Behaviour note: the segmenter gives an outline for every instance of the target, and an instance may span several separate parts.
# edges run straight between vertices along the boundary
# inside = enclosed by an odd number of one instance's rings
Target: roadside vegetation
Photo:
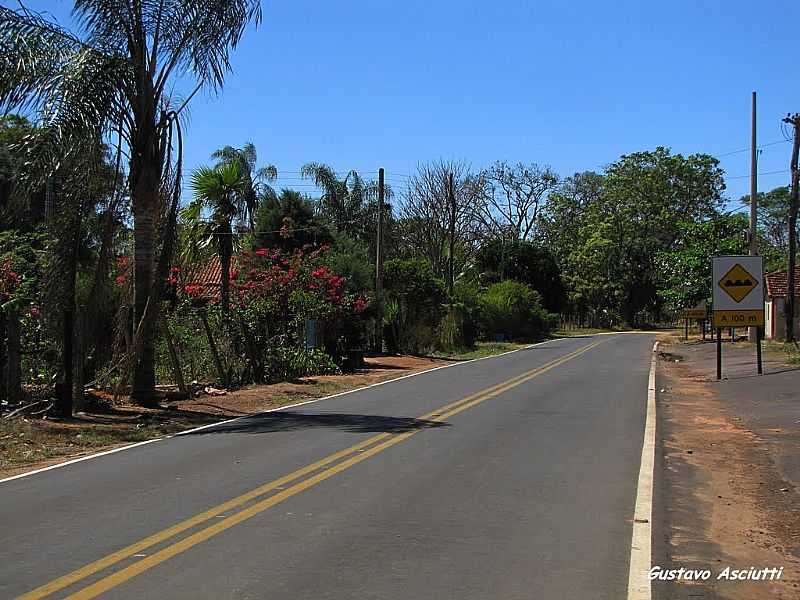
[[[81,34],[63,29],[27,9],[0,8],[0,297],[0,408],[6,420],[68,418],[106,406],[156,410],[174,400],[192,400],[229,390],[356,371],[370,352],[470,359],[501,352],[547,337],[673,323],[680,310],[710,296],[710,254],[744,252],[745,216],[726,211],[724,175],[715,157],[701,153],[684,156],[662,147],[624,155],[602,170],[563,175],[534,162],[499,161],[479,169],[460,161],[421,162],[416,172],[380,186],[376,174],[336,169],[314,156],[298,172],[317,193],[274,188],[279,171],[246,140],[222,139],[206,165],[184,173],[183,150],[192,140],[181,119],[199,91],[221,92],[231,55],[247,30],[261,22],[259,1],[228,2],[224,15],[204,14],[195,2],[111,3],[95,0],[75,4]],[[780,266],[784,240],[778,235],[786,196],[779,191],[766,196],[760,236],[769,267]],[[383,286],[376,286],[378,223],[382,222]]]

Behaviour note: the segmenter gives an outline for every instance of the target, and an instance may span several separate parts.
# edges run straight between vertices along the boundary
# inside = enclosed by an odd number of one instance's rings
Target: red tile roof
[[[221,286],[222,274],[221,262],[218,255],[214,255],[209,260],[204,263],[192,266],[186,269],[184,276],[185,284],[200,284],[206,286]]]
[[[787,270],[766,274],[765,278],[766,280],[767,295],[771,297],[786,297],[788,293]],[[800,266],[795,267],[795,296],[800,298]]]

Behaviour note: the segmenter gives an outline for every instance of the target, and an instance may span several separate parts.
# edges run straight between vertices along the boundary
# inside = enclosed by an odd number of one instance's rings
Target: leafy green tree
[[[759,254],[764,257],[765,271],[785,270],[788,251],[788,220],[790,201],[790,186],[780,186],[768,192],[759,192],[757,199],[757,211],[759,242],[758,241]],[[750,206],[750,196],[745,196],[740,199],[740,203],[746,206]]]
[[[72,141],[104,131],[116,131],[129,156],[129,184],[134,226],[134,291],[135,321],[139,323],[132,395],[143,402],[152,397],[155,385],[155,335],[160,291],[169,263],[171,232],[162,233],[162,251],[157,264],[156,252],[158,244],[157,219],[164,212],[170,217],[165,222],[173,227],[177,212],[181,142],[179,114],[202,87],[218,92],[230,67],[230,51],[238,45],[249,22],[260,22],[261,13],[259,0],[163,0],[156,2],[137,0],[76,0],[73,13],[80,29],[77,35],[25,9],[0,9],[0,109],[22,108],[36,113],[43,132],[27,145],[29,170],[36,172],[52,171],[61,158],[76,150]],[[182,104],[171,97],[172,90],[181,83],[191,85]],[[164,211],[164,187],[173,191],[171,207]],[[173,152],[178,152],[176,171],[168,165]]]
[[[746,254],[747,250],[743,233],[748,228],[748,219],[742,215],[722,215],[717,218],[702,222],[683,222],[679,224],[679,234],[672,248],[659,254],[657,261],[659,277],[659,293],[673,312],[696,306],[701,300],[710,303],[712,291],[712,256]]]
[[[345,288],[348,293],[362,293],[374,289],[375,277],[375,267],[365,243],[353,239],[343,234],[337,234],[334,239],[329,252],[324,257],[325,264],[334,272],[345,278]]]
[[[442,312],[442,306],[446,297],[443,281],[435,275],[430,263],[423,259],[402,260],[393,258],[384,264],[384,296],[385,308],[384,317],[388,332],[385,338],[391,351],[396,352],[400,351],[421,352],[431,349],[437,343],[435,329],[439,322]]]
[[[547,237],[558,241],[557,254],[575,311],[589,314],[596,323],[608,324],[620,320],[634,325],[659,315],[664,300],[658,293],[659,278],[657,258],[663,252],[671,250],[680,237],[682,222],[703,222],[716,217],[723,204],[724,181],[717,160],[707,155],[676,156],[661,146],[656,150],[625,155],[606,169],[602,181],[574,182],[581,184],[580,194],[556,193],[553,205],[547,207]],[[570,229],[568,233],[555,232],[557,226]]]
[[[528,285],[541,295],[543,304],[548,311],[557,312],[563,310],[566,298],[565,290],[558,266],[553,256],[546,248],[525,240],[492,239],[481,246],[476,257],[476,264],[487,282],[498,282],[508,278]]]
[[[0,227],[15,227],[19,229],[21,225],[26,227],[43,215],[35,215],[33,210],[28,210],[28,216],[33,218],[20,218],[24,208],[31,209],[34,198],[29,196],[23,199],[13,198],[12,193],[20,168],[20,158],[16,149],[29,134],[33,131],[33,127],[25,117],[13,114],[0,117]],[[12,200],[24,200],[28,206],[21,207],[12,202]]]
[[[307,245],[320,245],[329,243],[333,240],[328,229],[314,213],[313,206],[309,200],[297,191],[284,189],[279,196],[266,196],[256,214],[254,231],[251,245],[255,248],[263,247],[290,250],[301,248]]]
[[[569,256],[582,241],[580,233],[593,213],[597,204],[602,198],[604,179],[603,175],[592,171],[588,171],[576,174],[563,180],[559,188],[548,195],[539,224],[539,237],[541,241],[555,257],[558,263],[565,263]]]

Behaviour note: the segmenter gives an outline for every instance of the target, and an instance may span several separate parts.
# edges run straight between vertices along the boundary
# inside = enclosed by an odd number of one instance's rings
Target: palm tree
[[[238,164],[246,182],[244,193],[237,200],[237,210],[240,222],[246,223],[252,233],[255,216],[260,200],[265,197],[275,197],[274,190],[267,184],[277,178],[277,168],[271,164],[257,169],[257,152],[254,144],[247,143],[241,148],[226,146],[211,154],[211,158],[217,160],[217,166],[232,163]]]
[[[182,145],[179,114],[202,87],[218,93],[230,68],[230,52],[238,45],[248,24],[261,22],[260,0],[75,0],[73,13],[82,34],[75,34],[23,7],[14,10],[0,6],[0,112],[16,109],[36,114],[43,134],[29,140],[27,163],[34,172],[52,171],[71,150],[71,140],[98,132],[114,132],[129,158],[128,175],[134,226],[134,309],[138,325],[132,396],[139,401],[151,400],[155,387],[155,325],[157,321],[161,284],[169,267],[170,236],[162,233],[162,253],[156,261],[157,223],[162,212],[168,214],[167,225],[175,225],[179,192]],[[195,85],[181,103],[171,96],[172,89],[191,80]],[[165,211],[165,187],[171,187],[170,203]],[[177,155],[175,169],[170,168],[173,154]]]
[[[201,167],[193,171],[191,179],[191,186],[195,194],[195,199],[189,208],[197,212],[196,207],[205,207],[211,211],[211,233],[216,243],[221,266],[221,303],[223,314],[228,314],[230,299],[230,268],[233,251],[233,222],[238,213],[237,199],[242,197],[248,183],[248,178],[236,161],[219,165],[215,168]]]
[[[339,179],[335,171],[328,165],[312,162],[304,165],[301,169],[301,177],[313,180],[314,184],[322,189],[323,193],[319,200],[319,212],[325,217],[331,221],[337,231],[359,239],[364,235],[363,226],[365,222],[370,201],[377,198],[378,189],[377,182],[364,180],[356,170],[349,171],[343,179]]]

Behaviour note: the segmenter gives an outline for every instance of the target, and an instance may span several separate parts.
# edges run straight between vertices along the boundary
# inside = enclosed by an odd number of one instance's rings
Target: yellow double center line
[[[270,492],[280,491],[165,547],[150,555],[104,577],[67,597],[73,600],[89,600],[177,555],[319,483],[415,435],[420,428],[400,433],[385,433],[377,435],[270,482],[145,538],[20,596],[18,600],[41,599],[90,577],[122,561],[135,556],[190,529],[249,503]],[[497,396],[575,358],[601,343],[597,341],[511,379],[441,407],[434,411],[418,417],[418,420],[441,421]],[[287,488],[283,487],[299,479],[303,479]]]

